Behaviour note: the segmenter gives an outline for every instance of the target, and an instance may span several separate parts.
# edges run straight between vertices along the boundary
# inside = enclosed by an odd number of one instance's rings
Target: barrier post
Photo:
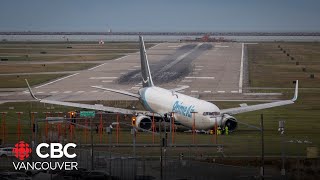
[[[37,114],[37,112],[31,112],[31,125],[32,135],[32,139],[35,139],[36,138],[35,129],[36,128],[37,128],[35,125],[35,114]]]
[[[153,145],[155,141],[155,123],[154,114],[153,112],[152,126],[152,133],[153,131],[152,135],[153,139]]]
[[[172,138],[171,143],[174,144],[174,141],[175,137],[174,139],[175,129],[174,116],[174,112],[172,112],[172,127],[171,125],[172,129],[171,131],[172,135]]]
[[[198,112],[191,112],[193,116],[193,123],[192,127],[193,139],[193,144],[195,144],[195,136],[196,132],[195,125],[195,114]]]
[[[119,121],[119,113],[117,113],[117,119],[116,132],[116,137],[117,145],[119,142],[119,130],[120,126]]]
[[[18,125],[17,129],[18,141],[22,140],[21,139],[21,114],[23,114],[23,112],[16,112],[18,116]]]
[[[6,118],[5,120],[7,112],[1,112],[2,116],[2,144],[4,145],[5,144],[6,132]]]

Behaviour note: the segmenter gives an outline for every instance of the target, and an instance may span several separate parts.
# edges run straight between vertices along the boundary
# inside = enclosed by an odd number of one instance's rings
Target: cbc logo
[[[75,153],[71,154],[69,154],[68,149],[71,148],[75,148],[77,144],[71,143],[66,144],[63,148],[62,144],[58,143],[50,143],[50,145],[46,143],[42,143],[37,146],[36,151],[37,155],[41,158],[49,158],[47,157],[54,158],[61,158],[64,156],[68,158],[75,158],[76,156],[76,154]],[[42,148],[49,148],[50,150],[50,156],[48,152],[47,154],[46,152],[44,155],[41,151]]]
[[[29,148],[29,144],[24,142],[25,141],[21,141],[16,144],[15,143],[15,148],[12,149],[12,151],[16,158],[18,158],[18,159],[23,161],[24,159],[28,158],[32,151],[30,147]]]

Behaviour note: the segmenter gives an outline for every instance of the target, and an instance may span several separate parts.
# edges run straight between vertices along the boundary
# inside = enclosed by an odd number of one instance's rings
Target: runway
[[[191,86],[180,92],[188,95],[215,94],[234,94],[239,92],[242,52],[242,43],[161,43],[147,50],[148,57],[155,85],[170,89],[185,85]],[[65,101],[79,101],[102,100],[129,100],[133,98],[92,88],[91,86],[101,86],[109,88],[118,89],[136,93],[141,86],[140,63],[140,57],[139,53],[131,53],[126,56],[113,60],[106,61],[99,65],[88,70],[79,71],[66,77],[44,84],[33,87],[35,95],[47,96],[50,99]],[[28,94],[25,90],[22,94]]]

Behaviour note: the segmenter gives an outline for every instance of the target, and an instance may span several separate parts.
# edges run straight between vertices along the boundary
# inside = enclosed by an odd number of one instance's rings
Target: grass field
[[[43,83],[53,79],[55,79],[67,75],[65,74],[49,74],[45,75],[10,75],[0,76],[0,88],[22,88],[20,87],[26,88],[26,84],[25,79],[29,79],[28,80],[31,86],[34,85]]]
[[[80,70],[87,69],[91,67],[95,66],[98,64],[90,63],[83,64],[81,63],[70,64],[72,63],[68,64],[4,64],[0,65],[0,74],[7,73],[24,73],[43,72],[49,72],[68,71],[75,71]]]
[[[249,79],[251,87],[292,87],[292,81],[296,79],[300,80],[300,85],[305,88],[312,87],[320,87],[320,43],[261,43],[257,44],[248,44],[249,70]],[[314,79],[309,78],[311,74],[315,75]],[[299,65],[295,65],[298,61]],[[305,68],[305,71],[302,69]]]
[[[76,44],[36,43],[23,44],[17,43],[0,43],[0,59],[4,59],[8,61],[72,61],[80,61],[103,60],[108,60],[117,58],[129,53],[138,52],[138,43],[107,43],[103,45],[100,45],[96,43],[89,44],[87,43]],[[155,44],[145,44],[147,49]]]

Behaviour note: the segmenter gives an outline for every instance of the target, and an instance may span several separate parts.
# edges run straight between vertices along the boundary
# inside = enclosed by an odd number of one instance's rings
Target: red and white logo
[[[12,151],[16,158],[20,159],[18,160],[23,160],[27,159],[30,155],[32,151],[32,150],[29,145],[30,144],[23,142],[25,141],[21,141],[16,144],[15,145],[15,149],[14,147]]]
[[[78,170],[77,165],[78,167],[78,163],[73,161],[53,162],[51,161],[49,162],[45,160],[44,161],[40,161],[24,162],[23,160],[27,159],[31,154],[32,153],[32,149],[30,148],[29,144],[24,142],[25,141],[21,141],[16,144],[12,151],[15,157],[22,161],[16,162],[12,162],[13,165],[15,169],[20,171],[22,170],[26,171],[27,170],[49,170],[47,169],[56,170]],[[68,143],[63,146],[62,144],[58,143],[41,143],[35,148],[36,150],[36,154],[39,158],[43,159],[50,158],[55,159],[59,159],[65,157],[69,159],[75,158],[77,156],[75,152],[74,152],[70,154],[67,150],[71,148],[75,149],[77,145],[74,143]],[[47,151],[41,151],[42,147],[44,149],[48,149],[50,153],[44,153]]]

